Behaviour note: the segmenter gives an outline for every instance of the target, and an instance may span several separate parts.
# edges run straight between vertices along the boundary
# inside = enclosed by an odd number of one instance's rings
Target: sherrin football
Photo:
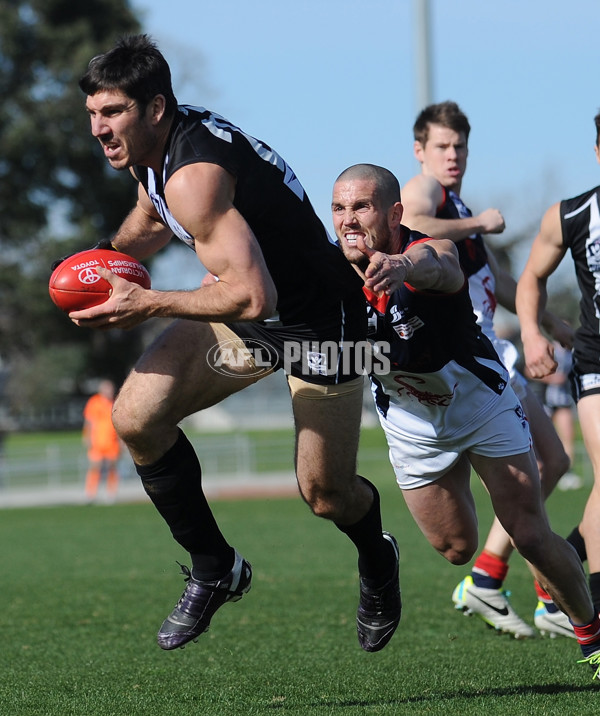
[[[147,269],[138,261],[132,257],[117,251],[105,249],[91,249],[74,254],[62,261],[53,272],[49,281],[49,291],[52,301],[62,310],[67,313],[92,307],[105,302],[110,296],[112,288],[108,281],[100,277],[96,270],[97,267],[104,267],[116,275],[147,288],[151,288],[151,280]]]

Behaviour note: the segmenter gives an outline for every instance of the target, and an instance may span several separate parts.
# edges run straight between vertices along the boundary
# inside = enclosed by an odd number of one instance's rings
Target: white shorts
[[[499,357],[509,373],[511,385],[519,400],[523,400],[527,393],[527,382],[524,376],[517,370],[516,365],[519,359],[519,355],[515,345],[505,339],[501,339],[494,335],[493,337],[488,335]]]
[[[511,387],[507,386],[490,411],[486,412],[486,420],[475,426],[471,432],[443,440],[417,440],[401,436],[380,413],[380,421],[386,435],[389,449],[389,458],[395,473],[397,483],[401,489],[412,489],[427,485],[443,476],[458,460],[462,454],[468,451],[487,457],[503,457],[529,452],[532,445],[528,422],[520,403]]]

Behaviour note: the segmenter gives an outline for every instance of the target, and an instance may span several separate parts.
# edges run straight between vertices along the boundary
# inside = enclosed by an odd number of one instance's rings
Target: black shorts
[[[311,383],[333,385],[353,380],[363,373],[363,353],[370,348],[367,339],[367,317],[365,300],[361,291],[343,300],[323,303],[314,319],[301,324],[285,325],[278,321],[236,322],[226,324],[259,359],[264,367],[270,366],[276,370],[282,368],[287,373]]]
[[[600,365],[595,365],[588,363],[581,365],[575,362],[570,374],[570,380],[573,397],[576,403],[582,398],[589,395],[600,394]]]
[[[582,397],[600,393],[600,335],[579,328],[576,332],[573,350],[572,366],[569,376],[573,398],[577,403]]]

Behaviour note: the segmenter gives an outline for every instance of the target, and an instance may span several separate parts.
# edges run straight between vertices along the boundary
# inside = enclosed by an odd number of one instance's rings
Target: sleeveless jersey
[[[418,291],[406,284],[391,295],[378,297],[367,289],[363,289],[368,301],[369,338],[374,340],[389,360],[391,369],[386,375],[371,374],[372,389],[377,407],[381,416],[404,434],[420,441],[436,441],[471,431],[496,402],[506,388],[508,375],[490,342],[476,324],[466,281],[463,288],[454,294]],[[430,238],[403,226],[402,253],[415,241],[426,241]]]
[[[251,228],[259,244],[278,293],[277,311],[283,325],[302,324],[319,313],[319,306],[324,302],[340,301],[354,293],[359,293],[362,282],[339,248],[334,244],[312,206],[299,180],[286,162],[266,144],[248,135],[222,117],[204,108],[183,105],[178,107],[166,146],[161,173],[142,166],[134,166],[135,173],[162,219],[179,239],[194,249],[194,240],[172,215],[165,199],[165,187],[172,175],[180,168],[193,163],[205,162],[220,165],[236,179],[234,205]]]
[[[524,397],[523,380],[516,368],[519,357],[516,347],[510,342],[497,336],[493,324],[497,303],[495,292],[496,285],[495,278],[488,261],[487,251],[482,237],[479,233],[473,235],[456,243],[461,265],[468,278],[470,295],[477,321],[485,335],[489,338],[502,361],[509,371],[513,385],[519,397]],[[444,198],[436,214],[436,218],[455,219],[471,217],[472,213],[456,193],[443,187]]]
[[[591,363],[591,372],[598,372],[600,361],[600,185],[574,198],[561,201],[559,210],[561,224],[563,245],[570,250],[581,295],[580,304],[580,325],[575,332],[574,351],[574,360],[580,364]]]
[[[497,303],[495,295],[495,278],[489,266],[486,249],[481,234],[475,234],[456,243],[461,265],[466,274],[469,281],[469,290],[477,320],[483,331],[491,339],[495,336],[493,328],[493,321]],[[451,219],[458,219],[471,217],[472,213],[466,206],[455,192],[449,191],[443,187],[444,199],[436,214],[436,218]]]

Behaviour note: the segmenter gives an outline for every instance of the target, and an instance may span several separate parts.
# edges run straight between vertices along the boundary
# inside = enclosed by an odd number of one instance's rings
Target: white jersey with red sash
[[[389,296],[377,296],[364,288],[368,303],[369,337],[379,345],[389,362],[390,370],[382,375],[371,374],[371,385],[381,424],[388,440],[390,455],[400,487],[409,489],[441,476],[465,449],[482,454],[501,455],[523,452],[529,450],[529,432],[519,401],[508,384],[509,376],[492,345],[476,323],[466,281],[461,290],[453,294],[418,291],[406,284]],[[427,237],[403,227],[402,253],[415,241],[428,241]],[[497,429],[499,416],[508,411],[515,425],[509,430]],[[498,433],[499,439],[496,443],[487,431],[482,434],[482,425]],[[510,444],[503,438],[511,434]]]

